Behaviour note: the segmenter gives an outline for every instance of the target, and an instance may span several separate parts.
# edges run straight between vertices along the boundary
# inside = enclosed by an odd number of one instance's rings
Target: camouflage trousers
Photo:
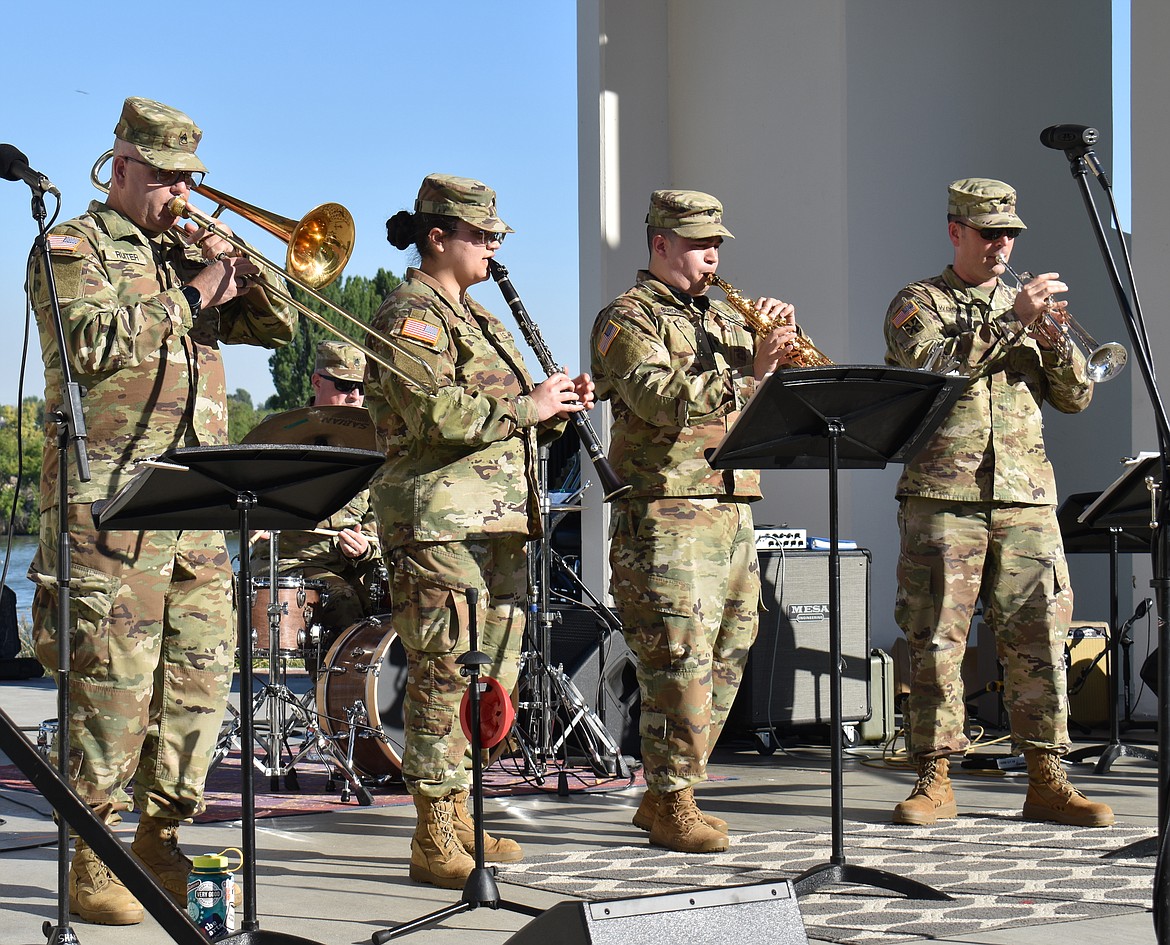
[[[401,767],[409,793],[437,797],[468,789],[469,780],[465,760],[469,743],[459,720],[460,703],[468,684],[455,660],[469,650],[471,615],[466,590],[478,589],[475,619],[478,647],[491,660],[481,673],[496,678],[508,693],[515,688],[525,620],[523,597],[526,584],[526,538],[521,535],[505,535],[497,538],[460,542],[415,544],[393,550],[390,561],[392,610],[392,625],[404,645],[408,666],[404,705],[405,743]]]
[[[641,750],[647,785],[658,794],[681,790],[705,780],[708,757],[718,739],[735,698],[750,648],[757,633],[760,583],[751,510],[747,503],[679,497],[652,500],[636,499],[616,502],[611,525],[611,589],[630,649],[637,658],[641,705]]]
[[[126,788],[133,777],[133,802],[145,814],[183,820],[201,811],[208,764],[224,716],[235,654],[231,566],[222,531],[94,531],[89,504],[69,506],[71,547],[70,594],[70,780],[82,799],[108,820],[132,806]],[[37,657],[54,675],[58,669],[56,551],[57,512],[42,512],[41,542],[29,575],[37,584],[32,609]]]
[[[1004,669],[1004,698],[1010,714],[1013,749],[1049,748],[1064,752],[1069,748],[1064,649],[1072,613],[1073,596],[1054,507],[1046,506],[1000,505],[908,497],[901,500],[899,518],[901,541],[895,616],[909,644],[911,678],[908,704],[908,735],[914,756],[943,755],[966,750],[964,690],[961,668],[976,602],[983,599],[983,617],[994,635],[998,657]]]

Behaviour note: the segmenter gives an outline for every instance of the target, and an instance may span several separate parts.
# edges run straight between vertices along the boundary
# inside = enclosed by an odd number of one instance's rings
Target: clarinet
[[[550,376],[560,371],[560,367],[545,342],[538,327],[530,316],[510,280],[506,267],[493,258],[488,261],[489,271],[497,283],[505,300],[517,321],[521,333],[545,372]],[[580,439],[596,469],[605,493],[604,500],[609,502],[627,493],[631,487],[621,481],[605,455],[597,435],[584,411],[579,411],[569,415],[575,425]]]

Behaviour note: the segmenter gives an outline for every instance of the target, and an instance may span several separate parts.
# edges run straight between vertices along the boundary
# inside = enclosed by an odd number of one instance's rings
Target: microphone
[[[41,194],[50,193],[59,198],[61,194],[46,176],[30,168],[26,155],[15,147],[9,144],[0,144],[0,178],[13,181],[22,180],[35,191]]]
[[[1057,124],[1045,128],[1040,134],[1040,141],[1046,147],[1056,150],[1067,151],[1081,149],[1081,154],[1093,147],[1099,141],[1099,132],[1094,128],[1087,126],[1071,124]]]

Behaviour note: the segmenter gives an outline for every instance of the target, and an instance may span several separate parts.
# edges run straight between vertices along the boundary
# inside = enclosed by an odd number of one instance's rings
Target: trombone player
[[[894,810],[894,823],[926,826],[958,814],[949,774],[949,757],[967,750],[961,666],[974,607],[980,598],[1004,668],[1013,750],[1025,756],[1029,779],[1023,819],[1090,827],[1114,823],[1109,806],[1089,800],[1068,781],[1059,758],[1069,749],[1064,648],[1074,600],[1056,516],[1056,482],[1044,445],[1041,407],[1044,402],[1067,414],[1087,408],[1093,389],[1080,348],[1058,344],[1064,305],[1051,297],[1068,289],[1055,272],[1045,273],[1016,289],[1000,280],[1016,241],[1026,227],[1017,212],[1017,191],[999,180],[970,178],[953,181],[948,188],[947,229],[954,260],[941,275],[905,286],[890,303],[885,323],[886,363],[905,367],[955,369],[973,381],[923,448],[906,465],[897,487],[901,541],[895,616],[908,641],[911,665],[907,720],[908,743],[917,768],[916,787]]]
[[[90,514],[91,502],[110,497],[139,471],[139,462],[171,447],[227,444],[226,387],[219,345],[232,342],[279,348],[293,337],[297,315],[268,292],[278,284],[224,240],[190,223],[179,230],[169,201],[187,196],[206,170],[196,151],[202,132],[182,111],[145,98],[127,97],[116,127],[108,198],[52,230],[47,244],[61,308],[68,358],[83,392],[92,478],[84,484],[71,467],[67,509],[58,509],[54,438],[45,438],[40,546],[28,575],[37,585],[32,609],[37,656],[50,671],[56,670],[56,534],[67,526],[72,544],[71,603],[73,646],[69,722],[73,788],[111,826],[133,805],[123,786],[133,779],[133,800],[142,815],[131,849],[174,899],[184,905],[191,862],[178,848],[178,824],[201,811],[207,766],[225,708],[235,652],[230,560],[222,531],[95,531]],[[78,840],[69,875],[71,912],[92,923],[127,926],[142,921],[143,908],[86,844]],[[44,361],[46,414],[61,407],[61,370],[45,276],[37,267],[30,282]]]

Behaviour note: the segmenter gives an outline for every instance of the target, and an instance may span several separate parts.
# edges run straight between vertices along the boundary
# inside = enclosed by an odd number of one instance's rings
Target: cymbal
[[[242,445],[265,444],[321,445],[370,450],[377,450],[374,428],[366,408],[342,405],[304,407],[276,414],[265,419],[244,436]]]

